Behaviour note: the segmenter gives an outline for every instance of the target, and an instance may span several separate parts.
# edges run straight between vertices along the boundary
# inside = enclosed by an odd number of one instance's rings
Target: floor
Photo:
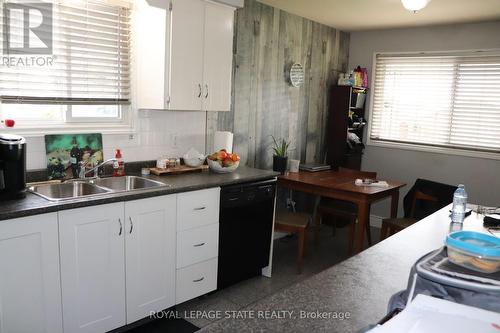
[[[332,238],[332,227],[322,226],[320,233],[320,241],[317,249],[313,243],[313,233],[309,232],[304,263],[303,274],[297,274],[296,258],[297,250],[297,237],[289,236],[275,241],[274,246],[273,266],[272,279],[260,276],[239,283],[228,288],[184,303],[177,306],[177,310],[180,316],[188,315],[187,320],[198,327],[205,326],[218,319],[211,319],[204,315],[200,316],[192,315],[196,311],[204,311],[205,314],[216,310],[223,311],[235,311],[243,308],[290,285],[326,269],[347,258],[348,228],[337,229],[336,235]],[[380,229],[372,227],[371,235],[374,242],[378,242]]]

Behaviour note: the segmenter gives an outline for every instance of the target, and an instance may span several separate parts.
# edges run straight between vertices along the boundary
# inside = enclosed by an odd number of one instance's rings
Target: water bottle
[[[467,194],[465,190],[464,185],[460,184],[454,193],[453,198],[452,214],[451,217],[453,223],[463,223],[465,216],[466,207],[467,199]]]

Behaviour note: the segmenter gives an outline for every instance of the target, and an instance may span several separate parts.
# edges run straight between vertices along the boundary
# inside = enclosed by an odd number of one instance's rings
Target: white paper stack
[[[233,145],[233,133],[226,131],[216,131],[214,135],[214,151],[218,151],[222,149],[225,149],[228,153],[232,153]]]
[[[400,313],[381,326],[377,326],[368,332],[371,333],[468,333],[477,332],[486,333],[496,333],[500,332],[500,314],[493,312],[440,299],[420,294]]]

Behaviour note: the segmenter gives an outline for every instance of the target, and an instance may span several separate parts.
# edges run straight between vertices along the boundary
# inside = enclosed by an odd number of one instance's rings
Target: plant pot
[[[285,157],[274,155],[273,156],[273,171],[276,171],[282,173],[280,174],[285,174],[285,172],[287,168],[288,157],[285,156]]]

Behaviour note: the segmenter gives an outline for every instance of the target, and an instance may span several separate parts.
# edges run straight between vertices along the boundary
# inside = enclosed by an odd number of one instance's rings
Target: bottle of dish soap
[[[125,174],[124,162],[123,161],[121,151],[120,149],[116,149],[115,157],[117,161],[113,164],[113,176],[115,177],[124,176]]]

